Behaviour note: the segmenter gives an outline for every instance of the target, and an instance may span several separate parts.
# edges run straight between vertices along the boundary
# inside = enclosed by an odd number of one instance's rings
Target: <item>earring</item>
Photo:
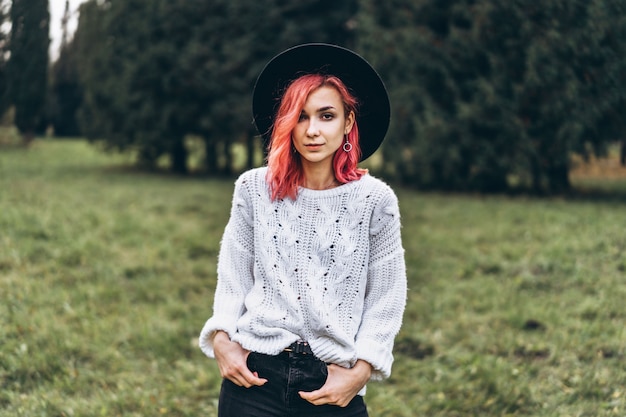
[[[345,143],[343,144],[343,148],[344,152],[349,153],[352,149],[353,147],[351,143],[349,142],[347,134],[343,136],[345,137]]]

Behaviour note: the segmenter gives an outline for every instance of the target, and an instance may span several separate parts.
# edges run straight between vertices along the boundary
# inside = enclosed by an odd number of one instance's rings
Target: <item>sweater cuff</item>
[[[219,320],[215,317],[211,317],[205,324],[201,331],[199,339],[199,347],[204,354],[210,358],[215,358],[213,339],[217,331],[223,331],[227,333],[232,340],[232,334],[236,333],[236,323],[228,324],[224,320]]]
[[[391,350],[375,342],[367,340],[361,340],[356,342],[357,358],[368,362],[373,368],[371,379],[375,381],[389,378],[393,361],[393,357]]]

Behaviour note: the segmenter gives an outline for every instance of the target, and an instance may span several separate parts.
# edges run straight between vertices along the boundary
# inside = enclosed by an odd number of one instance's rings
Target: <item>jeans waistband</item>
[[[303,341],[296,341],[282,351],[285,352],[294,354],[305,355],[313,355],[313,351],[312,351],[310,346],[307,342]]]

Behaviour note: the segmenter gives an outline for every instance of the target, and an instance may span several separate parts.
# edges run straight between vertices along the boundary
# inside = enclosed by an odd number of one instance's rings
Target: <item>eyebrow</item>
[[[316,113],[320,113],[331,110],[335,110],[337,109],[333,106],[328,105],[330,106],[325,106],[320,108],[315,111]],[[306,113],[303,108],[300,114],[306,114]]]

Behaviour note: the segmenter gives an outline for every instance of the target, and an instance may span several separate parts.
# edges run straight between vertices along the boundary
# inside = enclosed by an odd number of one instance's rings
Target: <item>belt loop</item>
[[[295,353],[302,354],[307,354],[310,349],[307,343],[305,342],[297,342],[295,346]]]

